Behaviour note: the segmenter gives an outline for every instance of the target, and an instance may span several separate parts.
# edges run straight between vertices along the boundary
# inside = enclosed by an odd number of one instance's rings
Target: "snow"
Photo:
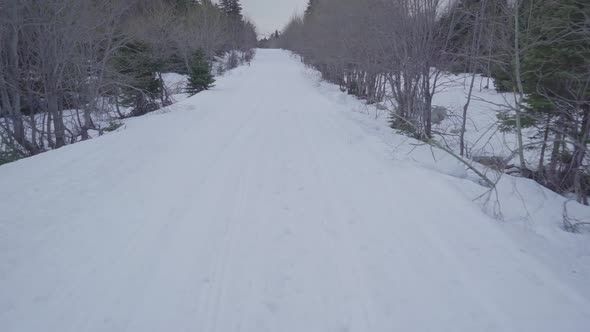
[[[188,81],[188,76],[176,73],[162,73],[162,79],[166,88],[170,94],[181,94],[185,93],[186,85]]]
[[[323,82],[287,52],[261,49],[251,66],[238,68],[217,79],[216,87],[148,116],[125,120],[125,129],[0,167],[0,326],[2,331],[519,331],[586,331],[590,320],[590,248],[587,234],[568,234],[558,228],[563,198],[524,180],[504,176],[498,190],[504,221],[493,219],[480,201],[472,200],[484,191],[471,174],[437,152],[434,163],[430,149],[392,132],[380,121],[355,111],[361,103]],[[519,215],[523,203],[541,204],[526,216]],[[590,216],[590,209],[573,203],[571,209],[580,216]],[[510,191],[524,194],[519,206]]]
[[[96,101],[98,111],[92,113],[91,117],[97,130],[92,129],[88,131],[89,137],[97,137],[101,135],[98,129],[102,130],[120,122],[121,116],[128,116],[133,109],[120,105],[119,110],[122,114],[118,114],[113,100],[106,98],[98,98]],[[190,96],[184,91],[188,80],[188,76],[175,73],[163,73],[162,77],[164,84],[171,98],[171,102],[175,103],[183,100]],[[64,124],[68,131],[67,138],[68,143],[71,139],[71,133],[74,133],[75,139],[81,139],[81,126],[83,122],[83,110],[77,109],[67,109],[62,111]],[[38,113],[34,115],[34,119],[26,118],[24,124],[27,137],[31,137],[31,123],[35,123],[38,130],[47,126],[47,113]],[[37,135],[37,144],[49,150],[49,145],[45,131],[42,138]],[[4,141],[0,141],[0,153],[4,151],[9,151]],[[52,141],[56,140],[52,133]],[[53,129],[53,122],[49,125]],[[0,134],[4,129],[0,127]]]

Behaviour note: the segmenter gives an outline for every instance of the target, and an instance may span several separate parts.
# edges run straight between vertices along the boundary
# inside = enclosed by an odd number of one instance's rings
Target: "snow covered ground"
[[[503,176],[496,200],[486,205],[474,198],[485,191],[472,175],[446,156],[391,132],[384,123],[356,111],[363,104],[319,80],[285,51],[260,50],[251,67],[241,67],[218,79],[216,87],[148,116],[125,120],[125,129],[0,167],[0,331],[322,331],[586,331],[590,323],[590,240],[587,234],[568,234],[559,229],[563,199],[525,180]],[[590,216],[589,208],[572,203],[569,210],[579,218]],[[504,222],[489,217],[501,207]]]
[[[119,105],[118,111],[116,107],[115,101],[108,98],[99,98],[96,103],[98,110],[90,115],[96,128],[88,131],[88,135],[92,138],[97,137],[118,127],[121,123],[121,118],[129,116],[133,109]],[[186,86],[188,82],[188,75],[180,74],[171,72],[169,73],[161,73],[162,79],[171,103],[177,103],[187,98],[191,95],[186,92]],[[81,134],[81,127],[84,122],[83,117],[83,110],[77,109],[67,109],[63,111],[63,119],[66,130],[66,137],[69,144],[72,140],[76,142],[82,139]],[[46,113],[39,113],[34,115],[34,119],[26,118],[24,124],[27,138],[31,139],[32,123],[35,123],[38,131],[42,131],[42,134],[38,133],[35,140],[39,146],[49,149],[49,145],[47,134],[42,128],[46,128],[48,119]],[[236,54],[238,61],[237,66],[246,65],[246,53],[239,51],[233,51],[221,56],[216,56],[212,64],[212,72],[216,77],[224,75],[226,72],[231,70],[230,58],[232,54]],[[3,140],[0,140],[0,154],[10,150]],[[55,141],[53,133],[50,138]],[[49,127],[54,128],[50,122]],[[0,127],[0,137],[2,133]],[[0,157],[0,165],[2,160]]]

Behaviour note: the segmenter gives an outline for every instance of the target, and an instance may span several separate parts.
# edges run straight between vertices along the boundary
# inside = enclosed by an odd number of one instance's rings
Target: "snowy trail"
[[[470,201],[465,198],[439,174],[404,163],[392,161],[385,145],[341,113],[348,110],[320,93],[300,63],[285,52],[261,50],[251,67],[241,68],[218,80],[216,88],[179,103],[172,112],[128,121],[126,130],[0,167],[0,331],[285,331],[586,331],[590,323],[590,301],[521,249]]]

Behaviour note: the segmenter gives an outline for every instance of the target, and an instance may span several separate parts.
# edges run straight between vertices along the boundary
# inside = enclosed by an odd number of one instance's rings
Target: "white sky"
[[[281,30],[288,22],[289,20],[294,14],[303,12],[307,4],[307,0],[241,0],[244,15],[252,20],[257,26],[258,32],[261,36],[265,36],[277,30]]]

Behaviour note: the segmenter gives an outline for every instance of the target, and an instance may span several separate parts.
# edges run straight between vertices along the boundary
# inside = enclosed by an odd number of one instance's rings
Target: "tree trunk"
[[[547,175],[553,187],[552,189],[558,193],[562,192],[562,191],[559,185],[559,178],[557,170],[558,163],[560,159],[559,149],[561,144],[562,136],[561,132],[557,132],[555,135],[555,140],[554,140],[551,154],[551,158],[548,169]]]
[[[529,175],[524,156],[524,151],[522,135],[521,110],[524,97],[524,89],[522,83],[521,73],[520,36],[520,15],[519,11],[520,3],[518,0],[515,6],[515,22],[514,45],[515,79],[517,84],[518,96],[515,111],[516,128],[517,132],[518,152],[521,174],[527,178]]]
[[[48,100],[48,111],[52,117],[54,129],[55,143],[55,148],[60,148],[66,144],[65,135],[65,126],[63,122],[63,118],[62,113],[59,108],[58,101],[56,93],[51,93],[47,96]]]
[[[462,121],[462,125],[460,135],[460,153],[461,157],[466,155],[465,140],[464,138],[466,130],[467,114],[471,99],[475,81],[475,73],[472,73],[472,74],[467,100],[463,108]]]
[[[546,127],[544,131],[543,140],[541,149],[539,162],[538,169],[538,175],[539,179],[545,181],[545,173],[544,164],[545,154],[547,147],[547,143],[549,135],[550,129],[550,123],[551,119],[552,118],[548,117],[546,123]]]
[[[583,182],[583,163],[586,153],[586,146],[590,130],[590,107],[583,107],[582,109],[583,118],[578,136],[578,141],[574,148],[574,151],[572,155],[572,160],[571,169],[574,173],[573,179],[574,183],[574,191],[576,194],[578,202],[588,205],[588,202]]]

